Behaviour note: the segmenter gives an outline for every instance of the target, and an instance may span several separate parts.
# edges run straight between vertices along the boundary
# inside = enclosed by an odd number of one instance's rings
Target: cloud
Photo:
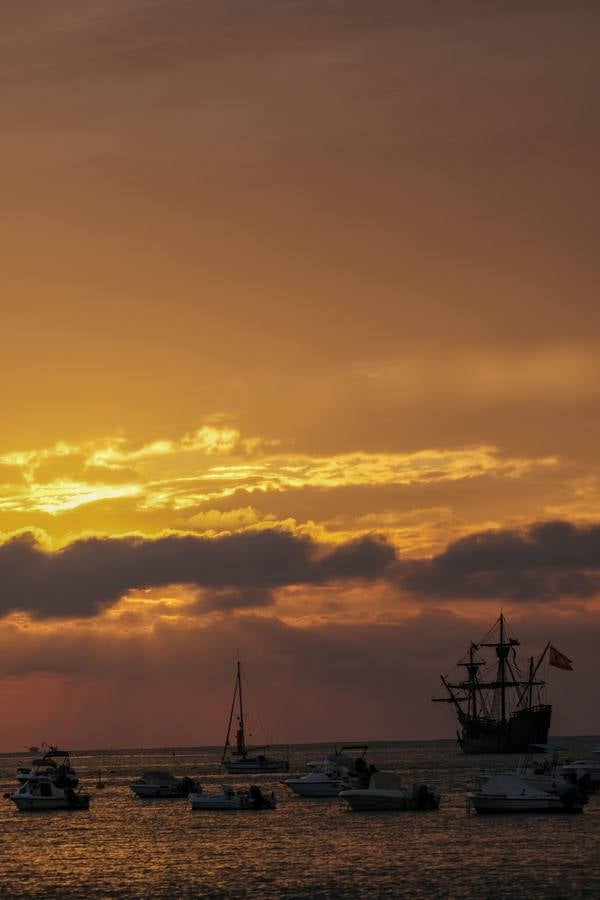
[[[198,601],[196,608],[203,612],[227,612],[244,609],[250,609],[254,610],[270,606],[275,603],[275,597],[273,591],[269,589],[250,587],[252,588],[238,589],[227,588],[209,592]]]
[[[528,458],[503,456],[496,447],[481,445],[422,449],[409,452],[350,452],[316,456],[280,447],[278,440],[253,436],[243,437],[237,429],[227,426],[205,425],[176,440],[161,438],[134,446],[121,436],[76,445],[62,442],[40,449],[9,452],[0,457],[0,464],[13,486],[0,497],[0,514],[47,513],[56,516],[93,503],[130,498],[132,508],[146,519],[150,510],[188,511],[189,520],[207,504],[213,507],[244,491],[254,506],[261,496],[292,494],[311,489],[321,494],[352,489],[431,488],[465,483],[484,476],[510,482],[557,469],[557,458]]]
[[[456,540],[442,552],[430,558],[399,559],[394,546],[382,537],[372,534],[333,545],[321,544],[307,533],[265,528],[212,537],[175,532],[152,538],[135,535],[116,537],[95,536],[78,539],[55,551],[46,548],[35,533],[17,533],[0,545],[0,615],[23,610],[35,619],[93,617],[129,593],[182,585],[199,590],[199,599],[186,608],[192,613],[257,609],[273,605],[278,590],[294,586],[355,585],[383,585],[393,596],[397,589],[414,600],[458,600],[553,601],[590,598],[600,591],[600,524],[576,525],[564,520],[533,524],[526,528],[484,531]]]
[[[600,591],[600,524],[576,525],[564,520],[531,524],[528,528],[487,531],[467,536],[451,544],[441,553],[428,560],[411,560],[398,564],[399,582],[405,590],[420,597],[439,598],[508,599],[522,601],[556,601],[562,598],[587,599]]]
[[[247,606],[254,591],[266,591],[292,584],[321,584],[331,581],[354,579],[374,580],[382,577],[395,558],[395,550],[382,539],[372,536],[329,549],[322,548],[308,537],[277,530],[260,530],[212,538],[182,534],[172,534],[153,539],[134,536],[116,538],[94,537],[77,540],[61,549],[52,552],[44,549],[33,534],[19,534],[0,545],[0,614],[22,609],[37,618],[93,616],[132,590],[179,584],[202,587],[226,592],[213,598],[213,608],[222,607]]]

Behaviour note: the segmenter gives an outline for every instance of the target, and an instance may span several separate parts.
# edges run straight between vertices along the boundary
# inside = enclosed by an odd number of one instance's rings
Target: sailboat
[[[241,664],[238,658],[234,691],[222,759],[222,764],[228,773],[232,774],[243,773],[251,774],[285,772],[289,770],[289,760],[282,758],[267,756],[268,746],[249,748],[246,743],[243,700]],[[236,700],[237,702],[237,726],[235,738],[235,749],[231,748],[230,742],[233,720],[236,713]]]
[[[538,658],[531,657],[525,669],[519,662],[516,650],[521,642],[510,633],[505,616],[501,613],[496,623],[479,643],[471,642],[468,652],[457,664],[463,671],[455,681],[449,675],[440,677],[445,696],[434,696],[433,701],[453,704],[460,727],[457,736],[460,747],[466,754],[499,753],[525,753],[531,744],[546,744],[550,725],[552,708],[544,699],[545,682],[537,677],[540,667],[549,650],[553,650],[549,642]],[[490,665],[481,654],[487,650],[495,651],[495,658]]]

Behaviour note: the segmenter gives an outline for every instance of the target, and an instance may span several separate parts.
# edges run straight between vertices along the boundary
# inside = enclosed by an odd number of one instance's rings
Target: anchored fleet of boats
[[[519,661],[516,650],[520,642],[510,631],[503,613],[482,641],[471,643],[466,655],[458,662],[459,677],[442,676],[443,695],[433,699],[451,704],[459,721],[458,743],[465,753],[500,754],[521,752],[522,756],[513,769],[481,771],[474,789],[466,793],[468,805],[478,813],[523,813],[582,812],[591,794],[600,789],[600,747],[593,750],[594,758],[559,764],[560,747],[546,744],[552,709],[544,694],[546,682],[541,676],[543,661],[563,669],[572,669],[571,661],[548,643],[538,658],[530,657],[526,665]],[[309,771],[280,779],[282,784],[300,799],[338,798],[353,811],[433,811],[440,806],[440,794],[423,783],[404,785],[397,773],[379,771],[365,759],[369,748],[364,744],[348,744],[334,748],[324,759],[308,763]],[[50,746],[28,766],[17,767],[17,789],[4,795],[21,811],[89,809],[90,796],[79,789],[79,781],[68,752]],[[192,810],[254,811],[275,809],[278,804],[274,793],[252,784],[240,788],[224,783],[219,790],[205,790],[196,778],[155,769],[145,772],[129,786],[139,800],[187,798]],[[288,757],[272,755],[268,745],[252,748],[247,745],[244,712],[244,679],[239,659],[221,764],[228,774],[236,775],[285,773],[290,770]],[[495,657],[491,664],[484,657],[486,650],[493,650]],[[105,787],[99,772],[97,788]],[[229,740],[235,730],[234,746]]]

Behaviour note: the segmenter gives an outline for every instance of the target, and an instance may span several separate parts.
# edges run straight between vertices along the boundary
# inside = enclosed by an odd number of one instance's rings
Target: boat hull
[[[254,760],[227,760],[223,762],[224,769],[230,774],[251,774],[274,773],[282,773],[289,771],[289,764],[287,760],[266,760],[262,762]]]
[[[169,786],[158,786],[138,784],[133,784],[129,786],[133,792],[141,799],[178,799],[185,798],[188,794],[183,789]]]
[[[459,737],[459,744],[465,754],[504,754],[525,753],[532,744],[547,744],[552,708],[549,704],[529,709],[517,711],[504,723],[499,721],[465,716],[461,717],[462,733]]]
[[[352,810],[357,811],[411,811],[420,810],[424,808],[417,800],[412,792],[407,790],[384,790],[358,789],[354,790],[342,791],[338,796],[346,801]],[[434,806],[430,808],[438,808]]]
[[[10,799],[14,802],[17,808],[21,811],[48,811],[68,809],[69,810],[83,810],[89,808],[89,796],[85,795],[77,795],[77,800],[73,803],[66,798],[46,797],[29,797],[25,796],[11,795]]]
[[[320,782],[316,781],[305,781],[302,779],[284,779],[283,784],[299,796],[305,798],[333,798],[338,796],[339,794],[348,785],[339,780],[332,780]]]
[[[244,792],[236,793],[211,794],[202,792],[190,794],[189,799],[192,810],[221,811],[243,811],[270,809],[276,808],[275,795],[261,795],[260,802],[248,793]]]
[[[527,797],[507,797],[490,795],[485,797],[469,792],[467,796],[471,804],[478,814],[515,813],[565,813],[582,812],[582,806],[577,804],[565,806],[558,796],[552,796],[535,798]]]

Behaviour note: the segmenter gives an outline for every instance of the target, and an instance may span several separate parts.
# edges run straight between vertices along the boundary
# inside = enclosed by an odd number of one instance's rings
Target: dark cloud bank
[[[17,536],[0,546],[0,614],[24,609],[36,618],[93,616],[131,590],[181,584],[207,589],[210,597],[198,606],[200,610],[254,608],[272,603],[273,590],[289,585],[361,580],[368,583],[385,578],[408,594],[425,599],[500,599],[524,601],[553,601],[562,597],[586,599],[600,590],[600,524],[579,527],[561,520],[531,526],[523,530],[496,530],[472,535],[450,544],[444,552],[430,559],[401,561],[390,544],[374,535],[326,549],[306,537],[275,530],[230,535],[215,539],[189,535],[173,535],[152,539],[134,537],[81,539],[56,552],[46,552],[30,533]]]
[[[449,545],[444,552],[426,561],[405,562],[400,568],[400,581],[404,589],[419,596],[438,598],[501,599],[525,601],[547,601],[568,597],[585,599],[598,592],[600,585],[600,524],[578,527],[564,520],[534,524],[523,530],[497,530],[470,535]]]
[[[23,609],[40,618],[51,617],[89,616],[114,603],[129,590],[183,584],[212,589],[216,598],[222,596],[224,609],[249,605],[253,597],[257,606],[261,590],[268,596],[273,589],[291,584],[322,584],[328,581],[381,578],[396,557],[392,546],[375,537],[368,537],[326,550],[307,538],[276,530],[231,535],[215,539],[186,535],[174,535],[151,539],[133,537],[113,538],[93,538],[78,540],[56,552],[46,552],[31,534],[20,535],[0,546],[0,614]],[[240,602],[234,601],[237,590]]]

